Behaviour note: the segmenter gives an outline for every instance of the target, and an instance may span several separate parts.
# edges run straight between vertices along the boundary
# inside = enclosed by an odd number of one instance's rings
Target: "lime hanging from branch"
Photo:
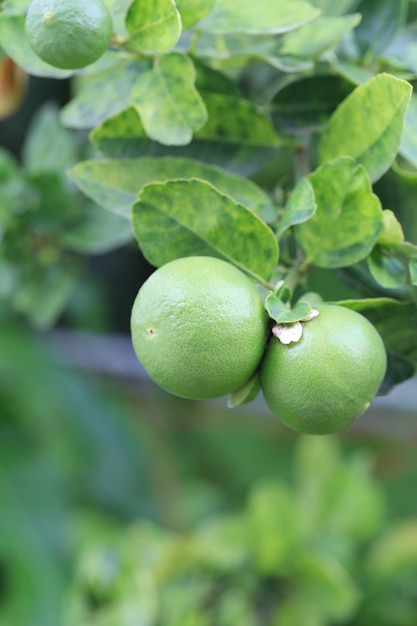
[[[261,385],[265,399],[271,409],[286,425],[300,432],[312,434],[329,434],[344,428],[365,412],[381,384],[386,370],[386,354],[383,342],[373,325],[364,316],[342,306],[319,304],[314,306],[319,314],[308,321],[301,322],[302,332],[298,341],[283,343],[273,331],[261,369]]]
[[[161,387],[172,394],[187,398],[203,399],[219,397],[240,389],[253,375],[260,363],[265,349],[268,327],[268,318],[261,298],[253,282],[237,268],[229,263],[216,258],[195,256],[174,260],[156,270],[141,287],[133,306],[131,320],[132,342],[138,358],[152,379]]]
[[[94,62],[101,57],[109,45],[112,34],[112,19],[106,6],[99,0],[33,0],[29,6],[25,23],[25,29],[30,44],[35,53],[45,62],[62,69],[78,69],[86,66]]]

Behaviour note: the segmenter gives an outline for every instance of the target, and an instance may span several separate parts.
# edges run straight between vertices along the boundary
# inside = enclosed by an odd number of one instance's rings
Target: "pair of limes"
[[[187,257],[170,262],[155,271],[141,287],[133,306],[131,324],[133,345],[140,361],[153,380],[166,391],[182,397],[200,399],[219,397],[238,390],[259,370],[262,390],[269,407],[286,424],[304,433],[331,433],[347,426],[366,410],[382,382],[386,367],[386,354],[382,340],[373,325],[362,315],[341,306],[321,304],[317,306],[318,316],[303,324],[303,334],[298,342],[286,345],[270,334],[270,323],[261,298],[252,281],[236,267],[222,260],[210,257]]]
[[[112,18],[106,6],[99,0],[33,0],[29,6],[25,23],[25,28],[29,43],[36,54],[43,60],[51,65],[63,69],[78,69],[86,66],[94,62],[101,57],[109,45],[112,34]]]

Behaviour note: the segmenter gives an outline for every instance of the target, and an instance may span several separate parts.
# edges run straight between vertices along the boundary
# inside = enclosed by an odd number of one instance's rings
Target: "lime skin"
[[[112,19],[106,6],[99,0],[33,0],[29,6],[25,22],[25,29],[30,44],[35,53],[44,61],[57,68],[73,70],[82,68],[96,61],[107,50],[112,34]]]
[[[261,385],[266,402],[274,413],[289,427],[306,434],[330,434],[346,427],[367,410],[382,382],[386,369],[386,352],[381,338],[374,326],[364,317],[358,313],[342,306],[322,304],[315,307],[319,312],[318,316],[303,324],[303,334],[298,342],[284,345],[275,337],[271,338],[261,368]]]
[[[195,256],[178,259],[166,264],[154,272],[141,287],[133,305],[131,319],[132,342],[138,358],[149,375],[161,388],[180,397],[198,399],[216,398],[235,391],[244,385],[258,367],[264,352],[268,330],[268,318],[261,299],[253,282],[235,266],[217,258]]]

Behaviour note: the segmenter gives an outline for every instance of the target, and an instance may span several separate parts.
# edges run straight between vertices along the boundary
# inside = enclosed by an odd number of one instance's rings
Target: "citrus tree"
[[[0,159],[7,200],[0,216],[3,239],[1,254],[3,308],[16,310],[38,326],[52,325],[67,303],[79,273],[83,254],[94,254],[136,242],[147,261],[166,276],[163,289],[173,286],[167,264],[189,257],[180,281],[186,313],[179,327],[166,306],[158,321],[165,326],[164,351],[154,352],[159,332],[148,310],[159,312],[165,291],[151,294],[146,306],[135,305],[132,321],[133,340],[141,360],[148,361],[153,377],[172,392],[189,397],[210,397],[231,392],[231,407],[253,400],[262,385],[270,407],[291,426],[309,432],[330,432],[348,424],[367,408],[374,395],[414,375],[417,362],[417,221],[414,198],[417,185],[417,101],[412,93],[417,73],[414,38],[417,7],[413,0],[346,0],[336,3],[325,0],[278,2],[271,0],[110,0],[85,3],[56,0],[2,0],[0,18],[0,42],[5,59],[32,75],[61,79],[73,78],[73,99],[57,115],[48,108],[40,113],[25,144],[21,168],[4,152]],[[210,366],[215,380],[186,392],[172,380],[197,344],[199,359],[190,362],[190,376]],[[242,292],[235,298],[229,292],[241,282],[250,293],[255,283],[264,305],[253,299],[249,322],[242,319]],[[195,257],[206,268],[219,258],[228,268],[199,282]],[[89,132],[89,150],[80,150],[77,138],[65,128]],[[233,325],[238,330],[237,361],[228,358]],[[145,325],[152,348],[142,349],[139,329]],[[306,424],[306,415],[316,415],[318,420],[332,412],[331,422]],[[263,332],[252,340],[254,321]],[[227,312],[216,310],[219,297]],[[220,376],[226,387],[215,387]],[[200,324],[188,323],[200,314]]]

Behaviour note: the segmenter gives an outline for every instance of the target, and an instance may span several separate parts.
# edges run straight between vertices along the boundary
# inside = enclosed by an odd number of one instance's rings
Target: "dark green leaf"
[[[207,120],[207,112],[201,98],[194,85],[195,81],[195,71],[193,63],[188,56],[177,53],[170,53],[162,56],[153,63],[153,68],[140,75],[131,92],[130,102],[138,112],[147,135],[152,139],[166,145],[186,145],[191,141],[193,133],[199,130]]]
[[[337,303],[351,308],[361,313],[373,323],[383,338],[388,353],[413,363],[415,368],[417,367],[417,339],[415,331],[417,320],[417,309],[414,304],[400,301],[390,298],[371,298],[359,300],[345,300]]]
[[[292,129],[321,126],[325,123],[336,108],[349,94],[353,88],[353,84],[340,76],[319,76],[301,77],[279,91],[272,101],[272,119],[277,129],[284,128]]]
[[[130,219],[132,205],[136,200],[140,189],[145,185],[152,182],[162,182],[170,179],[187,178],[198,178],[208,181],[223,193],[229,195],[237,202],[256,212],[269,203],[269,199],[262,189],[249,180],[226,172],[217,167],[207,165],[201,162],[186,159],[171,157],[144,157],[142,158],[125,160],[92,160],[79,163],[68,173],[70,177],[84,193],[106,209]]]
[[[312,217],[316,211],[317,207],[315,199],[314,189],[309,179],[303,178],[297,184],[291,194],[280,219],[277,231],[277,236],[282,235],[286,230],[292,226],[306,221]]]
[[[198,26],[200,30],[216,33],[244,32],[253,34],[262,33],[282,33],[296,28],[310,21],[319,15],[319,11],[303,0],[292,0],[290,4],[286,3],[278,3],[273,0],[260,0],[255,4],[249,0],[223,0],[216,4],[213,10]]]
[[[374,279],[383,287],[387,289],[391,289],[407,285],[410,283],[408,271],[404,263],[398,258],[386,252],[378,246],[376,246],[368,258],[368,267]]]
[[[342,157],[318,168],[309,178],[314,189],[317,211],[308,221],[296,227],[296,234],[308,258],[318,267],[341,267],[353,264],[366,257],[374,246],[382,229],[382,211],[378,197],[372,193],[371,185],[365,169],[360,165],[356,165],[352,159]]]
[[[372,181],[378,180],[391,164],[398,150],[402,135],[406,111],[410,100],[412,88],[410,84],[387,74],[379,74],[368,82],[356,88],[343,102],[332,116],[321,138],[319,148],[320,162],[324,162],[343,155],[350,156],[365,167]]]
[[[272,231],[251,211],[218,191],[209,183],[196,179],[150,184],[143,188],[139,201],[133,206],[133,230],[145,256],[153,265],[158,266],[176,258],[198,254],[224,258],[253,276],[268,279],[277,263],[278,257],[278,245]]]
[[[170,50],[176,43],[181,33],[181,18],[175,4],[172,0],[133,0],[129,7],[126,18],[126,26],[130,34],[128,41],[128,47],[144,54],[161,54]]]

